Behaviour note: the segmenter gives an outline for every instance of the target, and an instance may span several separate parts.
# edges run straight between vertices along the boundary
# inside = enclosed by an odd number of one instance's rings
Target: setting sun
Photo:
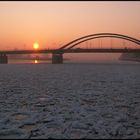
[[[33,47],[35,50],[39,48],[39,44],[37,42],[33,44]]]

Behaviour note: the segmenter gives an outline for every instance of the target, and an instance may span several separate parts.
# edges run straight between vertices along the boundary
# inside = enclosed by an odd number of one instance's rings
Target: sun
[[[33,48],[36,50],[39,48],[39,44],[36,42],[33,44]]]

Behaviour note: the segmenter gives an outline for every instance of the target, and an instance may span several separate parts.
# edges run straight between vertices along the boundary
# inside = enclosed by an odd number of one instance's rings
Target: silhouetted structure
[[[140,48],[135,49],[121,48],[121,50],[118,46],[118,48],[94,48],[89,49],[75,48],[74,47],[81,43],[85,42],[89,40],[100,38],[110,37],[113,38],[120,38],[134,43],[140,45],[140,40],[136,39],[135,38],[124,35],[112,33],[100,33],[98,34],[93,34],[81,37],[72,41],[67,44],[63,46],[58,49],[54,49],[34,50],[23,50],[5,51],[1,51],[0,62],[1,64],[6,63],[8,63],[8,58],[6,54],[22,54],[45,53],[51,53],[52,55],[52,64],[62,64],[63,62],[63,54],[66,53],[99,53],[140,53]]]
[[[61,54],[57,53],[53,53],[52,56],[52,64],[62,64],[63,62],[63,55],[60,53]]]
[[[6,54],[0,53],[0,64],[7,64],[8,62],[8,56]]]
[[[140,53],[125,53],[121,54],[121,55],[119,59],[122,60],[135,61],[136,61],[140,62]]]

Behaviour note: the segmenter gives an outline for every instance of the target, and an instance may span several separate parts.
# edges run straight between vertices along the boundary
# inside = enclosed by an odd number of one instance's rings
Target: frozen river
[[[132,62],[127,63],[123,62],[121,63],[97,63],[83,64],[85,63],[55,64],[16,64],[0,65],[0,139],[3,138],[58,138],[58,139],[65,138],[108,138],[140,138],[140,63]]]

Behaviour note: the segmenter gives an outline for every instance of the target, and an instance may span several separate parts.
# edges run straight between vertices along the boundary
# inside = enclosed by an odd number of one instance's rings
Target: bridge
[[[26,54],[43,53],[51,53],[52,55],[52,63],[55,64],[62,64],[63,62],[63,54],[66,53],[140,53],[140,44],[140,40],[132,37],[120,34],[112,33],[100,33],[96,34],[92,34],[85,36],[81,37],[70,42],[57,49],[52,49],[34,50],[16,50],[0,51],[0,64],[7,64],[8,62],[8,54]],[[91,40],[99,38],[109,38],[107,37],[112,38],[117,38],[129,41],[130,42],[132,42],[138,45],[139,47],[137,48],[118,48],[120,47],[114,48],[93,48],[87,49],[81,48],[74,48],[79,44],[80,44],[89,40]]]

